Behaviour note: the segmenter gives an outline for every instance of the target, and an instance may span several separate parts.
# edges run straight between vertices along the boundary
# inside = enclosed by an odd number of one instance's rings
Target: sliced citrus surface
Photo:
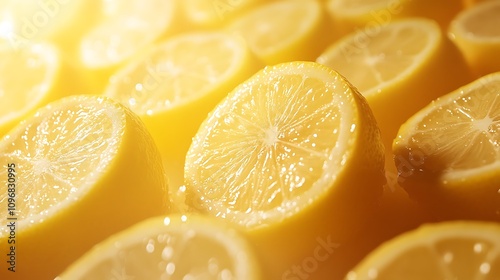
[[[260,269],[252,249],[247,241],[239,232],[225,224],[203,216],[191,215],[174,216],[156,217],[143,221],[111,237],[97,245],[72,265],[60,276],[55,280],[112,279],[195,279],[217,280],[221,279],[256,280],[260,279]]]
[[[387,25],[379,28],[377,33],[369,35],[362,32],[355,32],[348,35],[333,44],[317,58],[317,62],[327,65],[343,74],[366,98],[380,126],[385,146],[389,149],[400,125],[414,113],[434,99],[455,89],[465,83],[470,81],[470,74],[465,63],[458,52],[442,33],[438,25],[433,20],[419,18],[394,21]]]
[[[42,106],[63,96],[72,93],[73,85],[68,84],[66,79],[70,76],[71,70],[65,63],[61,57],[60,53],[54,46],[47,44],[35,44],[33,45],[27,45],[20,49],[15,49],[8,45],[0,48],[0,137],[4,135],[20,121],[27,114]]]
[[[500,278],[500,225],[493,223],[466,221],[456,221],[425,225],[417,229],[401,235],[383,244],[370,254],[347,275],[346,280],[398,280],[403,279],[414,280],[427,279],[431,280],[454,279],[487,280],[492,280]]]
[[[448,213],[465,218],[467,214],[476,217],[486,217],[500,220],[500,99],[499,95],[500,83],[500,72],[481,78],[434,101],[410,118],[401,128],[393,146],[400,184],[416,199],[433,207],[437,214]]]
[[[107,84],[111,75],[128,60],[168,34],[173,31],[178,2],[172,0],[138,1],[122,1],[110,0],[103,2],[103,8],[104,19],[82,37],[76,55],[79,59],[79,63],[82,70],[82,75],[86,76],[95,93],[99,93]]]
[[[438,2],[430,0],[422,0],[418,1],[408,0],[326,0],[326,8],[334,24],[335,32],[340,35],[344,35],[356,31],[364,32],[370,36],[379,32],[380,28],[386,26],[396,19],[412,17],[424,17],[434,20],[439,24],[441,28],[446,29],[452,18],[462,9],[463,5],[459,0],[444,2]]]
[[[325,66],[312,62],[292,62],[266,68],[236,88],[214,109],[200,127],[187,154],[185,166],[185,186],[188,204],[191,208],[229,221],[250,232],[259,247],[262,258],[266,260],[270,279],[276,279],[294,264],[299,262],[317,246],[317,239],[321,237],[338,243],[349,237],[359,224],[356,218],[363,217],[381,193],[384,179],[384,151],[380,141],[378,127],[364,98],[341,76]]]
[[[496,27],[500,25],[500,1],[487,1],[477,4],[471,8],[463,11],[457,15],[451,23],[449,29],[450,37],[462,52],[470,66],[479,76],[498,71],[500,71],[500,29]]]
[[[331,41],[328,35],[330,33],[324,10],[319,2],[315,0],[284,0],[267,3],[251,10],[241,15],[227,26],[228,30],[240,35],[245,38],[252,50],[266,63],[270,65],[285,62],[299,60],[314,60],[327,44]]]
[[[166,187],[160,156],[151,137],[137,117],[122,105],[102,97],[77,96],[65,98],[43,107],[12,130],[0,141],[0,162],[3,167],[0,171],[0,205],[5,211],[0,212],[0,218],[10,223],[3,223],[0,228],[0,248],[2,252],[15,252],[15,273],[2,268],[0,275],[2,279],[28,279],[35,275],[41,279],[52,279],[70,263],[99,241],[111,234],[148,217],[163,214],[168,210]],[[50,258],[45,257],[50,251]]]
[[[234,36],[219,32],[205,32],[184,34],[172,38],[157,46],[139,58],[127,65],[112,77],[109,85],[105,91],[105,95],[114,98],[129,107],[141,117],[152,134],[167,162],[173,169],[167,173],[178,186],[182,185],[184,159],[192,138],[196,133],[199,126],[213,107],[236,86],[258,70],[260,65],[252,54],[244,41]]]

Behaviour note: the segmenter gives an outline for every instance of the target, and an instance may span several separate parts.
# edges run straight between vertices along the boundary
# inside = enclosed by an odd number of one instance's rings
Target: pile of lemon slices
[[[155,0],[25,1],[5,0],[0,3],[0,257],[0,279],[119,279],[319,280],[334,279],[354,280],[447,279],[495,280],[500,278],[500,30],[500,0],[457,0],[450,3],[403,0]]]

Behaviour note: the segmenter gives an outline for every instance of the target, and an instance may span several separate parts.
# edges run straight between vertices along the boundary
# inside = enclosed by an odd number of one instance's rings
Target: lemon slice
[[[107,84],[111,75],[127,61],[156,42],[174,30],[177,7],[177,1],[170,0],[142,1],[122,1],[111,0],[104,1],[103,8],[104,19],[82,37],[76,55],[79,59],[79,63],[82,70],[82,74],[92,86],[94,93],[100,93]]]
[[[203,0],[186,0],[181,2],[181,5],[188,24],[193,28],[210,29],[220,28],[236,17],[258,5],[265,3],[265,0],[230,0],[232,1],[222,0],[209,1]]]
[[[464,60],[458,52],[442,33],[438,25],[432,20],[420,18],[413,18],[394,21],[389,24],[379,28],[379,32],[368,36],[363,33],[355,32],[348,35],[333,44],[317,58],[317,62],[327,65],[343,74],[367,99],[381,128],[384,144],[389,148],[401,124],[414,113],[434,99],[453,90],[462,85],[472,80]]]
[[[0,136],[2,136],[21,121],[25,115],[46,104],[57,99],[75,92],[78,82],[74,79],[75,84],[69,84],[66,79],[72,76],[73,71],[61,57],[60,53],[54,46],[47,44],[33,44],[35,45],[26,46],[21,49],[14,49],[9,45],[0,48]]]
[[[102,279],[222,279],[256,280],[260,279],[258,263],[248,242],[239,232],[225,224],[202,216],[192,215],[157,217],[146,220],[111,237],[96,246],[68,268],[57,280]]]
[[[163,155],[166,159],[169,177],[177,187],[182,184],[184,159],[192,138],[210,110],[237,85],[253,74],[260,68],[260,64],[251,53],[244,41],[234,36],[219,32],[205,32],[201,33],[188,33],[171,38],[151,50],[144,55],[127,65],[112,77],[109,85],[105,91],[105,95],[114,98],[129,107],[142,118],[155,140]]]
[[[500,72],[481,78],[434,101],[411,117],[401,128],[394,142],[393,149],[399,174],[398,180],[414,198],[433,207],[437,214],[444,214],[462,217],[486,217],[500,220],[500,194],[498,182],[500,182],[500,100],[498,92],[500,85]]]
[[[0,226],[0,251],[5,252],[15,251],[16,278],[28,279],[35,275],[41,279],[52,279],[74,260],[96,243],[111,234],[145,218],[166,213],[168,209],[166,188],[160,156],[151,138],[138,118],[123,106],[106,98],[98,97],[79,96],[61,99],[44,107],[11,131],[0,142],[0,160],[2,167],[0,171],[0,207],[5,210],[0,213],[1,220],[8,221]],[[0,275],[1,279],[11,279],[12,272],[2,268]],[[16,225],[8,228],[11,222]],[[45,257],[50,251],[50,258]]]
[[[347,275],[346,280],[398,280],[403,279],[414,280],[427,279],[431,280],[452,279],[491,280],[500,278],[500,225],[493,223],[466,221],[456,221],[434,224],[429,224],[415,230],[399,236],[383,244],[370,254]]]
[[[32,0],[24,1],[20,5],[18,1],[12,0],[5,0],[0,3],[0,37],[6,38],[13,48],[18,49],[26,47],[36,42],[44,41],[48,40],[54,43],[63,44],[74,42],[84,33],[86,29],[97,17],[94,11],[97,0],[56,0],[38,1]]]
[[[446,29],[451,20],[463,7],[462,1],[437,2],[430,0],[422,0],[418,1],[408,0],[326,0],[326,8],[334,24],[336,34],[340,35],[344,35],[355,31],[364,33],[370,37],[380,32],[380,28],[384,27],[397,19],[412,17],[424,17],[434,20],[439,24],[441,28]]]
[[[278,63],[299,60],[314,60],[330,41],[329,33],[329,29],[324,11],[320,3],[315,0],[300,1],[294,0],[285,0],[268,3],[260,6],[247,12],[240,16],[228,25],[227,29],[231,32],[238,34],[245,38],[253,51],[266,63],[270,65]]]
[[[496,1],[486,1],[482,3],[479,3],[473,7],[458,14],[451,23],[449,29],[450,33],[450,37],[463,53],[469,64],[479,76],[485,75],[492,72],[500,71],[500,32],[497,27],[500,23],[500,2]]]
[[[185,186],[188,206],[195,210],[230,221],[250,233],[261,251],[262,258],[266,261],[270,279],[276,279],[294,264],[299,262],[317,246],[317,238],[327,238],[333,242],[341,242],[349,237],[359,224],[357,218],[365,216],[382,191],[384,152],[379,139],[379,132],[371,112],[362,96],[340,75],[328,68],[314,62],[293,62],[266,68],[236,88],[213,110],[198,131],[188,152],[185,165]]]

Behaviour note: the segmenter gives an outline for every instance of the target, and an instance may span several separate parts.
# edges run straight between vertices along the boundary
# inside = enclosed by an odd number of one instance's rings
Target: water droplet
[[[149,242],[146,246],[146,251],[149,253],[153,253],[155,249],[155,248],[154,244],[150,242],[150,244]]]
[[[221,278],[221,280],[233,280],[234,278],[232,274],[228,269],[223,269],[225,270],[222,270],[220,274]]]
[[[357,274],[355,272],[351,271],[347,274],[347,280],[353,280],[357,279]]]
[[[171,263],[168,263],[165,270],[167,274],[172,275],[174,274],[176,267],[174,263],[170,262]]]
[[[166,260],[167,261],[171,259],[173,257],[174,251],[173,247],[169,246],[167,246],[163,249],[162,254],[162,259]]]
[[[168,226],[169,225],[171,221],[169,217],[166,217],[164,220],[164,225]]]
[[[186,191],[186,187],[187,186],[183,185],[179,187],[178,192],[183,193],[187,192]]]
[[[475,247],[473,248],[475,253],[479,254],[480,253],[483,251],[483,244],[479,243],[477,243],[473,246]]]
[[[483,263],[481,264],[479,269],[482,274],[488,274],[490,272],[491,268],[490,264],[488,263]]]
[[[454,254],[450,252],[446,252],[443,256],[443,258],[444,262],[448,264],[452,262],[454,257],[453,255]]]
[[[187,220],[187,216],[186,215],[182,215],[181,217],[181,221],[184,222],[188,221]]]
[[[143,90],[143,85],[141,83],[137,83],[135,86],[135,90],[140,92],[141,91]]]
[[[219,266],[218,262],[216,258],[210,258],[208,262],[208,270],[210,274],[216,276],[219,271]]]

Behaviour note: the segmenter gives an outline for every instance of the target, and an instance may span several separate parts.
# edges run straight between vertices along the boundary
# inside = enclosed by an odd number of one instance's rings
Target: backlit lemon
[[[365,100],[341,75],[326,67],[313,62],[292,62],[265,68],[237,87],[214,109],[200,127],[187,154],[185,168],[185,190],[189,208],[229,221],[237,225],[248,233],[257,246],[269,279],[293,276],[292,266],[298,265],[320,245],[322,260],[332,254],[338,244],[347,240],[361,227],[360,219],[366,219],[381,193],[384,180],[384,154],[377,125]]]
[[[432,209],[437,216],[465,218],[484,218],[500,220],[500,94],[500,73],[494,73],[473,82],[437,99],[411,117],[401,128],[392,146],[398,171],[398,181],[407,190],[411,197]]]
[[[44,107],[12,130],[0,141],[0,208],[0,217],[4,222],[0,227],[0,249],[3,255],[13,252],[15,261],[8,266],[14,266],[15,273],[9,271],[4,263],[0,272],[0,279],[33,279],[34,275],[39,279],[52,279],[68,265],[95,244],[111,234],[148,217],[164,214],[168,211],[168,196],[160,156],[151,137],[136,115],[121,105],[103,97],[82,96],[60,99]]]

